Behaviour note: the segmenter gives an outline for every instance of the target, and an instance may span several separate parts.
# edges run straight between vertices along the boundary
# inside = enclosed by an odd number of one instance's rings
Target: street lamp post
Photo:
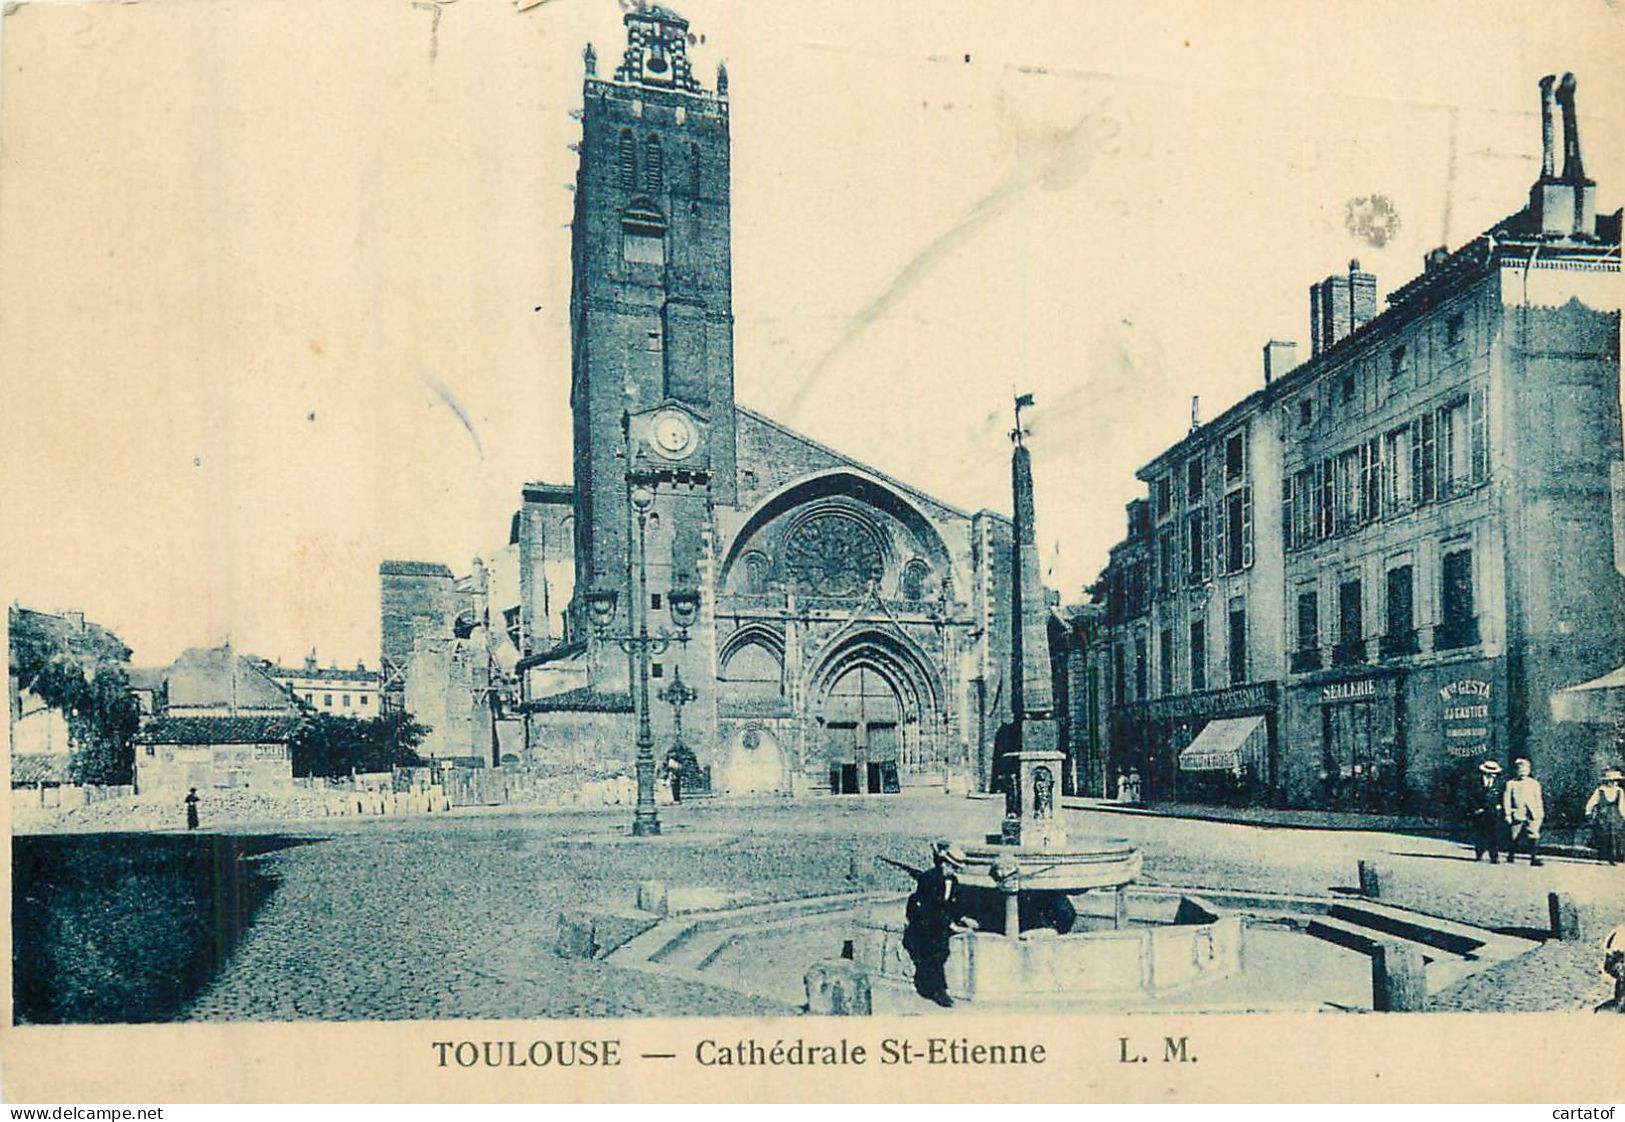
[[[675,635],[664,629],[652,636],[649,629],[645,539],[647,519],[654,500],[653,492],[644,482],[632,481],[628,498],[636,518],[635,555],[632,566],[633,591],[631,609],[636,628],[626,634],[609,634],[609,627],[614,618],[618,593],[612,588],[599,588],[588,594],[592,622],[599,639],[613,643],[636,658],[637,680],[634,696],[637,718],[635,767],[637,783],[637,799],[632,830],[633,836],[653,836],[661,834],[654,794],[654,761],[649,697],[650,657],[664,652],[673,641],[686,646],[689,630],[698,615],[699,595],[693,588],[673,587],[668,594],[669,611],[678,629]]]

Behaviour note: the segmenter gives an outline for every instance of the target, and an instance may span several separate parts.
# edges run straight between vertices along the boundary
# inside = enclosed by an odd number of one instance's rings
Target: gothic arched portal
[[[906,638],[883,632],[864,632],[839,643],[813,676],[811,692],[816,739],[807,752],[808,771],[826,779],[834,793],[897,793],[905,778],[941,764],[940,743],[944,720],[940,675]]]

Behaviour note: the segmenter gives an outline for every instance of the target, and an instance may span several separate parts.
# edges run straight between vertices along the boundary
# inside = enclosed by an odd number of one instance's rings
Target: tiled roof
[[[250,744],[284,742],[291,739],[304,718],[297,716],[223,716],[219,717],[160,717],[149,722],[138,731],[134,739],[139,743],[202,745],[215,744]]]
[[[529,712],[599,712],[628,713],[632,712],[631,694],[620,692],[601,692],[589,686],[575,689],[529,701],[522,708]]]
[[[385,560],[380,563],[379,570],[381,575],[419,576],[438,576],[449,577],[453,575],[449,567],[444,564],[404,560]]]
[[[375,684],[381,680],[381,675],[376,671],[361,669],[332,667],[311,669],[303,666],[295,667],[288,667],[272,664],[265,667],[267,673],[277,679],[313,679],[356,682]]]
[[[37,785],[43,783],[68,783],[69,756],[65,753],[33,753],[14,755],[11,761],[12,787]]]

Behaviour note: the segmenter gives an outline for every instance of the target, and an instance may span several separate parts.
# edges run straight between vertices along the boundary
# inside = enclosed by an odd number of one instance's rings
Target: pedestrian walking
[[[1491,865],[1498,863],[1504,827],[1502,801],[1501,765],[1493,760],[1485,760],[1479,766],[1477,773],[1469,780],[1464,800],[1468,828],[1473,840],[1476,862],[1488,854]]]
[[[681,803],[682,773],[682,763],[676,756],[672,756],[666,761],[672,804]]]
[[[1532,763],[1526,757],[1514,761],[1515,778],[1506,783],[1502,799],[1503,814],[1509,830],[1507,849],[1507,864],[1513,864],[1520,843],[1527,843],[1531,866],[1537,867],[1542,865],[1538,850],[1541,827],[1544,817],[1543,797],[1541,784],[1532,774]]]
[[[1585,805],[1585,814],[1591,826],[1592,842],[1599,860],[1615,866],[1625,857],[1625,789],[1620,784],[1625,775],[1619,768],[1610,768],[1604,771],[1600,784],[1594,789]]]
[[[200,800],[196,787],[190,789],[185,801],[187,826],[188,830],[195,830],[199,828],[199,806]]]

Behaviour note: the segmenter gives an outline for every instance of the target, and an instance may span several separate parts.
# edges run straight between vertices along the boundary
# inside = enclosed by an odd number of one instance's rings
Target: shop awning
[[[1217,719],[1207,723],[1193,741],[1180,753],[1178,767],[1185,771],[1233,771],[1242,768],[1245,763],[1261,763],[1266,749],[1266,734],[1263,716],[1246,717]]]
[[[1555,692],[1550,696],[1553,721],[1607,724],[1613,724],[1625,711],[1625,665],[1594,679]]]

